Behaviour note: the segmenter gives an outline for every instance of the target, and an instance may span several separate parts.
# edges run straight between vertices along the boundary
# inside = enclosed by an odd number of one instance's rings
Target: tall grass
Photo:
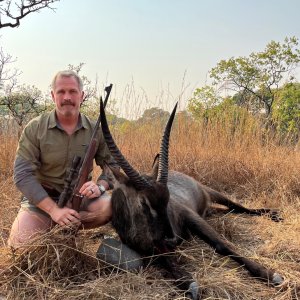
[[[15,135],[3,134],[4,133],[0,134],[0,175],[2,179],[6,178],[12,174],[12,165],[15,157],[15,153],[17,145],[18,140],[16,136]]]
[[[221,123],[208,123],[196,122],[179,116],[173,127],[170,142],[170,168],[181,171],[194,177],[201,182],[219,190],[234,194],[240,198],[258,196],[262,194],[272,197],[273,205],[279,205],[277,201],[283,194],[290,199],[298,195],[300,184],[298,172],[300,166],[299,153],[295,152],[293,146],[279,146],[279,137],[274,136],[271,138],[260,128],[251,123],[252,129],[248,126],[250,122],[244,122],[242,126],[234,128],[234,133],[231,124]],[[150,171],[153,158],[158,151],[164,125],[159,122],[154,122],[137,128],[129,128],[127,132],[121,135],[115,132],[115,137],[123,152],[130,162],[139,170],[143,172]]]
[[[208,221],[227,239],[236,244],[240,252],[280,271],[290,281],[283,287],[274,289],[254,279],[250,279],[249,274],[227,260],[215,254],[213,250],[200,241],[187,242],[177,250],[187,269],[194,273],[203,290],[203,299],[299,299],[300,257],[300,245],[299,240],[300,218],[298,213],[300,209],[300,181],[299,177],[300,163],[300,154],[294,151],[292,146],[281,146],[276,136],[268,137],[263,129],[258,126],[250,119],[245,119],[234,127],[229,121],[203,123],[192,121],[179,114],[172,130],[170,144],[170,168],[189,174],[201,182],[229,195],[233,199],[250,207],[265,206],[279,208],[284,218],[284,222],[280,224],[273,223],[266,218],[235,216],[215,216]],[[173,299],[181,299],[177,291],[168,281],[164,281],[158,270],[151,268],[137,274],[103,271],[101,264],[90,262],[99,243],[89,239],[94,234],[81,234],[78,238],[85,243],[83,248],[74,245],[74,256],[89,262],[83,267],[76,259],[62,268],[58,261],[70,258],[70,245],[65,245],[59,236],[46,237],[43,242],[36,242],[34,247],[12,261],[8,250],[4,246],[11,223],[17,211],[19,194],[14,187],[11,179],[13,162],[18,140],[2,134],[0,138],[0,189],[2,204],[0,208],[2,249],[5,253],[0,264],[4,271],[0,273],[2,285],[0,292],[7,295],[9,299],[33,298],[46,299],[58,299],[63,296],[70,299]],[[139,171],[146,172],[151,170],[152,160],[158,151],[164,125],[159,120],[142,126],[132,126],[125,132],[114,129],[113,134],[118,145],[129,162]],[[70,278],[66,270],[69,266],[76,271],[76,277]],[[106,232],[107,226],[98,230]],[[68,257],[64,257],[64,252],[68,252]],[[54,261],[53,268],[48,267]],[[82,254],[83,249],[87,257]],[[32,265],[28,266],[30,260]]]

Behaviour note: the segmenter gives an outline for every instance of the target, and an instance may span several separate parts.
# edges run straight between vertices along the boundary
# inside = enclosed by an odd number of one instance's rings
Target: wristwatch
[[[104,194],[106,190],[104,186],[100,184],[97,184],[98,187],[101,195],[103,195]]]

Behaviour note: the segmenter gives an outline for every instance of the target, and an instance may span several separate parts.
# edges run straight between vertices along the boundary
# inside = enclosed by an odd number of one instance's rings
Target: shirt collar
[[[49,129],[57,127],[58,128],[62,129],[56,117],[55,109],[51,111],[49,117],[49,123],[48,127]],[[88,123],[85,116],[80,113],[79,112],[79,117],[77,126],[77,130],[83,127],[83,128],[87,129],[88,127]]]

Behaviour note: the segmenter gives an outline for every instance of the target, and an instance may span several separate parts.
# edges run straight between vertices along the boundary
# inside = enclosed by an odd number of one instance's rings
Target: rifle
[[[97,150],[96,147],[96,136],[99,129],[100,121],[100,113],[97,121],[83,159],[79,156],[75,155],[72,161],[71,167],[68,175],[65,179],[64,187],[63,191],[60,195],[58,202],[58,206],[62,208],[68,203],[70,203],[72,208],[77,211],[79,211],[83,197],[79,192],[80,189],[84,183],[88,181],[89,172],[92,168],[93,160]],[[104,102],[104,108],[106,105],[112,88],[112,84],[108,85],[110,86],[105,87],[106,96]],[[102,96],[100,101],[102,101]]]

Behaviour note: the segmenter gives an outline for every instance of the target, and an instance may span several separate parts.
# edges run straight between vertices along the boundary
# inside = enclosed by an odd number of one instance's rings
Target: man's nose
[[[64,100],[70,100],[71,98],[71,93],[67,92],[65,92],[64,95]]]

